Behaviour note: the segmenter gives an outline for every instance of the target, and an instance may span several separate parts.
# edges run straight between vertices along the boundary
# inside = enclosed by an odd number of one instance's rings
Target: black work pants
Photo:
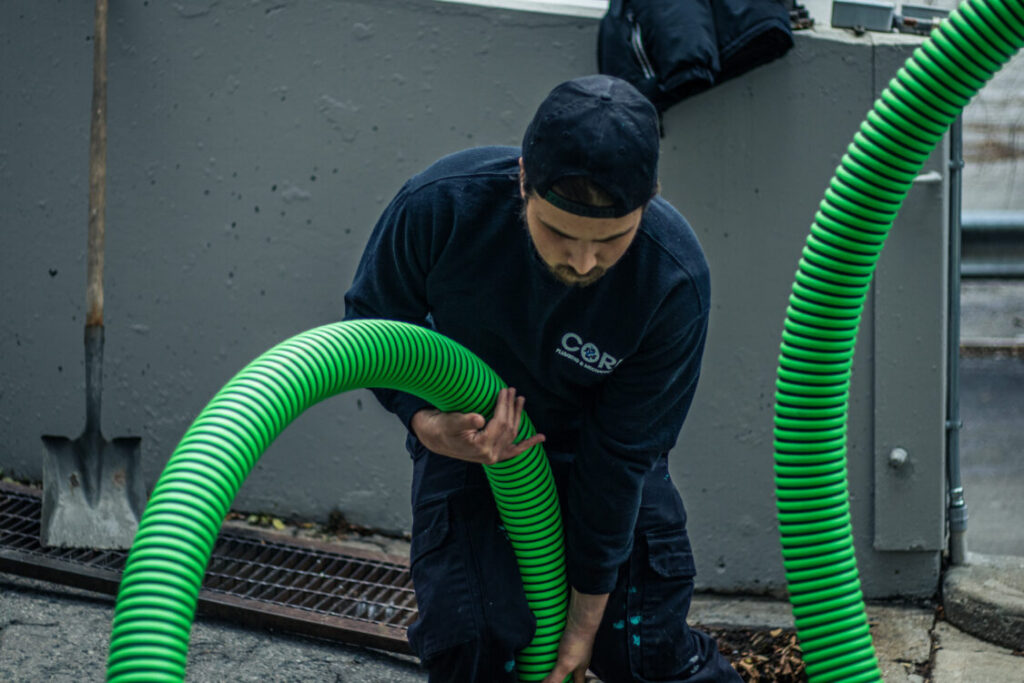
[[[481,467],[435,454],[414,444],[412,571],[420,618],[409,629],[409,642],[428,672],[431,683],[491,683],[516,681],[515,652],[529,643],[536,623],[526,602],[512,548],[503,532],[488,483]],[[590,668],[606,683],[685,681],[689,683],[738,683],[741,679],[720,653],[714,640],[685,623],[693,592],[695,567],[685,527],[686,517],[682,502],[668,472],[665,456],[646,477],[632,555],[621,568],[596,639]],[[561,496],[568,468],[566,458],[551,456],[552,469]]]

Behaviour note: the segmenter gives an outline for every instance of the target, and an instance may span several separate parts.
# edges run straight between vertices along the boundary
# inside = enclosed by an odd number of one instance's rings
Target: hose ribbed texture
[[[847,683],[882,680],[868,627],[854,553],[846,471],[846,430],[850,377],[856,336],[868,288],[887,234],[908,191],[932,150],[973,95],[1024,43],[1024,6],[1020,0],[970,0],[960,5],[911,56],[879,97],[856,134],[827,189],[803,251],[787,309],[778,372],[774,429],[776,495],[785,574],[810,682],[842,681]]]
[[[398,389],[419,395],[443,411],[478,412],[489,418],[498,392],[505,384],[479,358],[457,343],[424,328],[392,321],[366,320],[337,323],[307,331],[269,350],[236,375],[206,406],[183,437],[154,488],[126,562],[114,613],[107,673],[108,681],[184,681],[189,638],[201,582],[220,528],[241,485],[260,456],[281,431],[303,411],[325,398],[353,389],[371,387]],[[553,480],[544,449],[539,445],[510,460],[485,468],[504,525],[515,551],[528,602],[539,624],[532,642],[516,656],[520,681],[540,681],[554,666],[568,604],[561,517]],[[524,412],[517,441],[531,437],[536,430]]]

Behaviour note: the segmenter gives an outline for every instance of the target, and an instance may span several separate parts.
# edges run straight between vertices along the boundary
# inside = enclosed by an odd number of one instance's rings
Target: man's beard
[[[578,287],[585,287],[592,284],[602,277],[605,273],[606,269],[596,266],[585,274],[581,275],[576,272],[571,266],[562,264],[553,266],[548,265],[550,272],[561,282],[569,286]]]
[[[554,265],[548,264],[540,254],[529,235],[526,201],[523,201],[520,211],[520,217],[522,226],[532,249],[540,261],[545,264],[553,276],[560,282],[568,286],[581,288],[591,285],[605,274],[606,269],[596,266],[585,274],[580,275],[570,266],[564,264]]]

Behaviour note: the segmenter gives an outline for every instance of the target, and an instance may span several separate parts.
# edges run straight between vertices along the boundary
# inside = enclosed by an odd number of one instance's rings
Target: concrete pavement
[[[867,611],[874,644],[884,680],[889,683],[1024,683],[1024,654],[986,642],[961,631],[943,617],[943,611],[936,606],[903,604],[868,604]],[[794,628],[789,604],[785,602],[753,598],[700,596],[695,599],[691,613],[692,621],[704,624],[751,628]]]
[[[114,600],[108,596],[0,573],[0,681],[15,683],[86,683],[104,680]],[[261,630],[253,630],[241,625],[199,618],[195,623],[191,636],[187,669],[187,681],[219,683],[226,681],[259,683],[324,681],[336,683],[419,683],[427,679],[412,658]]]
[[[0,573],[0,680],[16,683],[85,683],[104,680],[113,605],[110,597]],[[427,681],[413,658],[260,630],[199,618],[192,630],[186,680],[200,682],[256,682],[327,681],[338,683],[407,683]],[[935,607],[906,605],[868,605],[868,615],[884,679],[889,683],[976,683],[980,681],[1018,683],[1024,680],[1024,657],[970,636],[938,617]],[[765,599],[706,596],[695,598],[690,620],[705,625],[744,628],[793,628],[789,603]]]

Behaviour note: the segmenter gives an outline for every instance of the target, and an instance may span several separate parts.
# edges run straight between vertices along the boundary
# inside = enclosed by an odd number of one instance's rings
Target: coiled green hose
[[[317,402],[341,392],[364,387],[394,388],[417,394],[444,411],[478,412],[488,417],[503,382],[478,357],[451,340],[420,327],[391,321],[368,320],[337,323],[310,330],[278,345],[252,362],[217,393],[185,434],[160,477],[148,503],[126,563],[115,608],[107,670],[108,681],[184,681],[189,637],[200,587],[218,532],[240,487],[268,445],[298,415]],[[530,644],[516,657],[520,681],[540,681],[554,666],[568,604],[561,517],[552,475],[543,448],[539,445],[508,461],[485,468],[504,525],[515,551],[529,606],[537,618],[537,630]],[[533,436],[535,429],[524,413],[517,441]]]
[[[894,77],[867,115],[829,185],[806,242],[787,309],[778,368],[774,436],[777,509],[786,578],[808,676],[812,682],[882,680],[866,618],[854,552],[846,473],[846,417],[854,344],[865,299],[878,256],[902,202],[931,151],[974,94],[1024,43],[1024,4],[1019,0],[967,0],[933,31]]]

